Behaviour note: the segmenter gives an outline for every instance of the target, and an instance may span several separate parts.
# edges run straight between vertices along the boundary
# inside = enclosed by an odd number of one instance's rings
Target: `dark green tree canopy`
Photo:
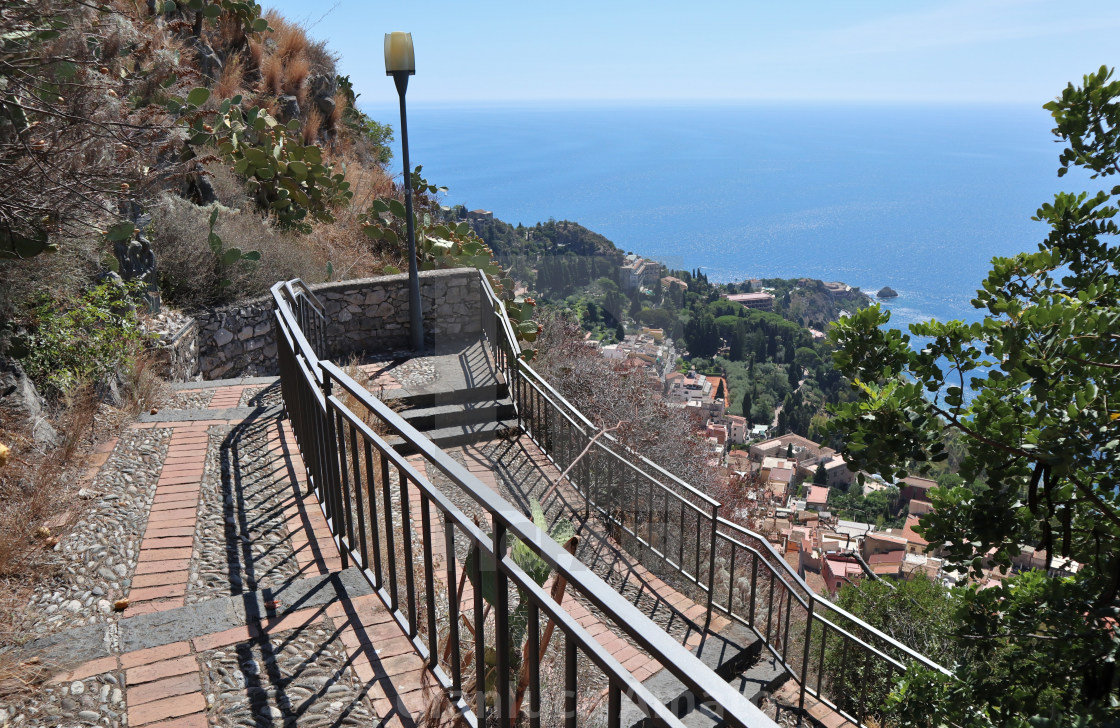
[[[909,334],[884,327],[890,315],[875,305],[842,321],[833,332],[838,367],[862,393],[859,401],[837,407],[830,429],[847,443],[847,456],[855,467],[898,479],[947,457],[946,432],[955,431],[968,448],[959,465],[963,482],[931,493],[935,511],[922,519],[925,537],[932,543],[945,543],[948,559],[977,575],[985,565],[1008,568],[1023,544],[1045,549],[1049,558],[1072,557],[1082,568],[1067,578],[1015,575],[993,589],[969,591],[961,608],[962,630],[976,642],[977,656],[957,671],[963,682],[950,685],[928,675],[912,677],[908,688],[947,712],[941,718],[962,725],[1027,725],[1102,725],[1116,719],[1118,696],[1115,661],[1120,654],[1120,489],[1120,251],[1115,244],[1118,185],[1095,193],[1060,193],[1034,217],[1051,227],[1036,251],[995,259],[972,304],[985,315],[978,323],[933,321],[909,326]],[[1058,175],[1080,166],[1103,184],[1120,170],[1120,85],[1104,67],[1046,105],[1056,122],[1054,133],[1064,144]],[[937,724],[936,711],[912,724]],[[911,335],[929,341],[919,350],[912,346]],[[983,721],[968,708],[983,706]]]

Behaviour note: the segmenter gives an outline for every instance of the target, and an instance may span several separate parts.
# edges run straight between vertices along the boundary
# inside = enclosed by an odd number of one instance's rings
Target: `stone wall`
[[[160,376],[173,381],[186,381],[195,378],[198,373],[198,338],[199,328],[196,320],[191,319],[178,332],[164,340],[163,338],[151,349]]]
[[[333,357],[354,353],[383,354],[408,349],[409,343],[408,278],[405,274],[314,285],[312,289],[325,305],[329,324],[326,330],[328,354]],[[277,375],[277,349],[273,331],[273,301],[271,295],[198,314],[198,371],[204,379]],[[442,339],[476,335],[482,330],[479,271],[465,268],[422,272],[420,278],[427,345],[431,346]]]

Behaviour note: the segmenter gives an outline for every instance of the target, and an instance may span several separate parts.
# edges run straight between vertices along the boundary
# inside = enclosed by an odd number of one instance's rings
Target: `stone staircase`
[[[457,340],[443,340],[423,356],[406,355],[383,363],[362,365],[373,383],[366,387],[378,395],[407,421],[440,448],[450,448],[482,442],[509,435],[518,431],[514,407],[508,388],[491,361],[486,344],[476,337]],[[400,454],[415,454],[415,448],[400,438],[389,438]]]
[[[508,387],[504,384],[492,384],[466,389],[409,395],[388,400],[406,421],[429,438],[437,446],[444,449],[486,441],[516,433],[518,427],[513,403],[508,394]],[[413,454],[416,449],[398,438],[392,443],[400,454]]]
[[[702,661],[749,700],[758,706],[764,697],[783,685],[791,677],[753,633],[736,623],[732,623],[718,633],[710,633],[700,645],[692,650]],[[663,670],[642,683],[690,728],[714,728],[724,725],[721,719],[704,704],[705,696],[697,696],[667,670]],[[621,724],[633,728],[646,728],[653,724],[632,705],[624,705]]]

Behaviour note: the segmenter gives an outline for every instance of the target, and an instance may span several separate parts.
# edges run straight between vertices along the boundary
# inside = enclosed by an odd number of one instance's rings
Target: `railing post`
[[[332,380],[324,370],[323,374],[322,389],[324,397],[324,416],[326,420],[326,440],[325,464],[328,472],[324,486],[328,511],[331,515],[331,530],[339,537],[341,563],[343,570],[349,567],[348,549],[342,547],[342,524],[340,484],[338,443],[334,420],[329,401],[332,394]]]
[[[806,686],[808,679],[808,669],[810,649],[812,626],[814,614],[815,600],[811,594],[808,600],[808,612],[806,624],[806,629],[804,641],[803,658],[799,691],[799,702],[798,704],[799,714],[803,711],[805,698]]]
[[[493,538],[495,594],[495,641],[496,663],[495,705],[499,724],[503,728],[512,728],[513,722],[510,688],[512,670],[510,662],[511,650],[508,581],[501,564],[506,552],[506,527],[499,514],[492,514]]]
[[[712,506],[709,557],[708,589],[704,627],[704,633],[707,634],[711,624],[714,597],[715,583],[717,532],[717,525],[719,514],[719,504]]]

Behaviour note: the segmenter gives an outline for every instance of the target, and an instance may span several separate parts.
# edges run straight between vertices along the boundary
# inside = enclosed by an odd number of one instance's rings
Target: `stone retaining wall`
[[[166,340],[159,341],[152,349],[154,359],[160,375],[172,381],[186,381],[195,378],[198,373],[198,338],[199,328],[196,320],[192,319],[177,332]]]
[[[312,289],[323,302],[329,322],[326,332],[329,355],[336,356],[357,352],[372,354],[388,353],[409,348],[408,278],[405,274],[313,285]],[[266,296],[197,315],[198,365],[195,370],[205,379],[274,375],[278,373],[277,348],[272,328],[273,297]],[[427,345],[431,345],[442,338],[475,335],[481,331],[480,273],[472,268],[421,272],[420,279]]]

